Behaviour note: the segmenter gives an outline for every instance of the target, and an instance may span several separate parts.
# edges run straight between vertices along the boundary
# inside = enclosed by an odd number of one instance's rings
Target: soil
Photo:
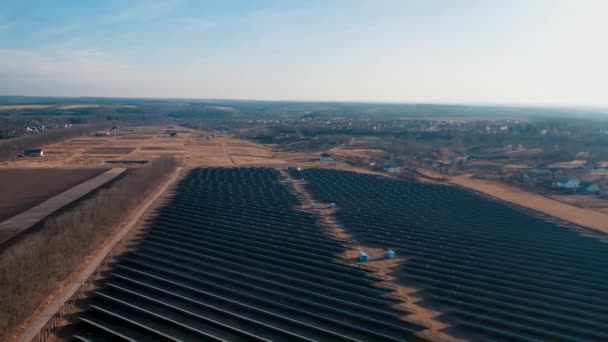
[[[0,169],[0,221],[3,221],[40,203],[72,187],[96,176],[108,170],[106,169],[97,168],[91,169],[80,168],[82,169]]]
[[[134,148],[112,147],[102,147],[100,148],[92,148],[85,152],[85,154],[127,154],[131,153],[134,149]]]

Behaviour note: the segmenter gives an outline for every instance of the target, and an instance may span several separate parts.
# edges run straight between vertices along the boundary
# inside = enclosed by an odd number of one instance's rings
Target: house
[[[320,161],[332,161],[333,159],[331,155],[327,153],[321,153],[320,156]]]
[[[301,171],[301,168],[297,166],[292,165],[287,167],[288,171]]]
[[[574,189],[578,188],[580,184],[580,180],[579,179],[571,178],[562,178],[557,181],[556,185],[558,188],[567,189]]]
[[[591,183],[585,182],[580,184],[581,189],[584,193],[591,194],[596,194],[600,192],[600,188],[599,185]]]
[[[528,184],[532,184],[539,183],[539,178],[533,175],[529,175],[528,173],[524,173],[522,176],[522,179],[523,183]]]
[[[29,150],[24,150],[23,155],[25,156],[36,157],[40,157],[44,156],[44,151],[41,149],[27,149]]]
[[[383,166],[383,171],[391,173],[396,173],[400,172],[402,167],[403,167],[403,163],[398,161],[396,162],[392,162],[387,164]]]
[[[530,169],[530,173],[532,173],[538,175],[550,175],[551,173],[551,171],[546,169],[536,168],[531,170]]]

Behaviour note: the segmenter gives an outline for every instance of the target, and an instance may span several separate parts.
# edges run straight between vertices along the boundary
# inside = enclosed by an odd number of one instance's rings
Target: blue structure
[[[386,253],[385,255],[386,259],[394,259],[395,257],[395,252],[391,249],[389,249]]]
[[[359,254],[359,260],[362,262],[366,262],[368,261],[368,257],[366,253],[364,251],[360,251]]]
[[[336,204],[333,202],[331,203],[330,203],[329,207],[333,209],[334,208],[336,208]]]
[[[312,202],[311,207],[312,209],[316,209],[317,208],[317,204],[314,202]]]
[[[320,156],[320,161],[332,161],[333,159],[331,155],[327,153],[321,153]]]

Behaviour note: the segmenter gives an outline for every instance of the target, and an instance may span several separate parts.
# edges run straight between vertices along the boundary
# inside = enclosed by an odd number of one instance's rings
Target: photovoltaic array
[[[554,220],[529,210],[486,197],[468,190],[454,186],[398,180],[352,172],[324,169],[309,169],[293,173],[294,178],[305,178],[309,190],[316,200],[337,203],[337,219],[358,242],[393,248],[406,259],[402,267],[402,281],[416,281],[430,298],[442,303],[461,328],[499,340],[532,340],[608,341],[608,246],[605,241],[605,234],[595,233]]]
[[[293,209],[300,203],[279,181],[278,171],[266,168],[207,168],[193,170],[175,189],[175,195],[149,223],[134,249],[120,257],[85,304],[85,311],[79,314],[70,328],[74,338],[85,341],[112,340],[167,340],[178,341],[223,340],[270,340],[274,341],[317,340],[416,341],[424,327],[402,319],[409,309],[399,306],[399,300],[388,295],[390,291],[376,286],[378,282],[366,271],[337,264],[335,260],[344,250],[343,243],[326,235],[316,223],[313,215]]]

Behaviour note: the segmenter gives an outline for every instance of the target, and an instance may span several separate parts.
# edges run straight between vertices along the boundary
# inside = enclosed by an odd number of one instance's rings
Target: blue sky
[[[197,1],[178,0],[157,1],[4,1],[0,7],[0,94],[20,95],[155,97],[321,100],[427,102],[607,105],[605,86],[608,75],[608,46],[605,42],[608,34],[608,2],[597,0],[434,1],[430,0],[374,1]]]

